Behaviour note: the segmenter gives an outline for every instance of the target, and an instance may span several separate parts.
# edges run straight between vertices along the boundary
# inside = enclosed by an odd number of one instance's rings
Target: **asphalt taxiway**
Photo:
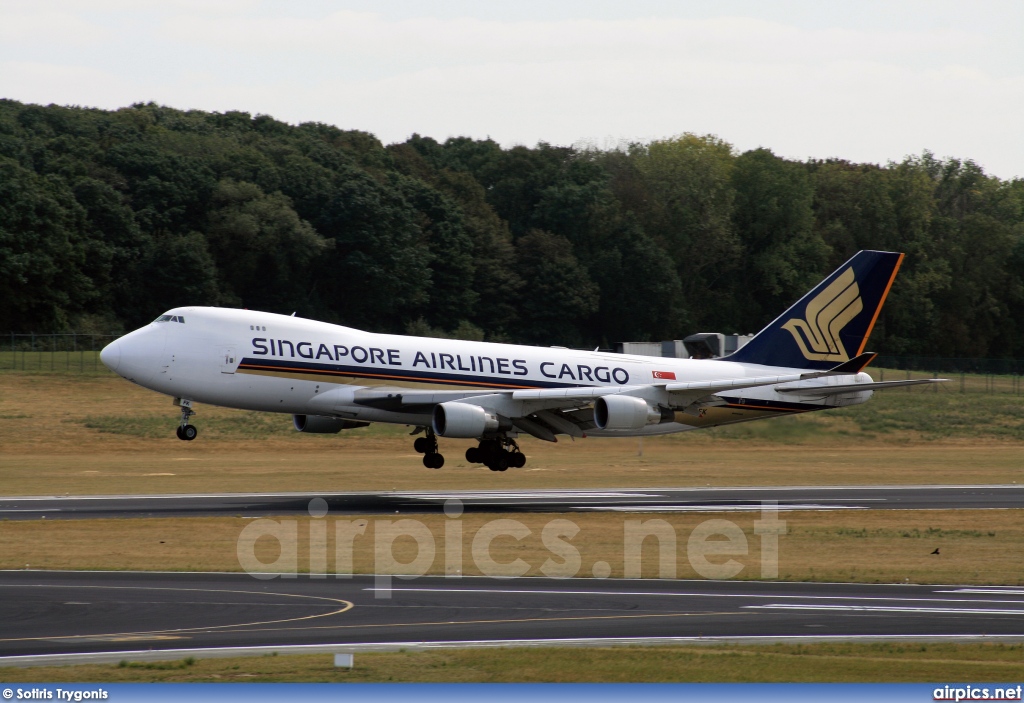
[[[200,654],[222,648],[292,651],[323,647],[352,651],[401,646],[466,646],[523,644],[672,643],[688,641],[917,638],[922,639],[967,638],[1024,639],[1024,587],[996,587],[710,581],[524,578],[512,580],[430,577],[383,580],[375,576],[274,578],[266,581],[246,574],[188,573],[7,571],[0,574],[0,665],[41,663],[85,657],[110,661],[134,651],[149,651],[149,659],[197,649]]]
[[[588,490],[458,491],[429,491],[215,494],[180,494],[137,496],[50,496],[0,497],[0,519],[50,519],[136,517],[265,516],[309,513],[311,501],[335,514],[414,513],[441,513],[447,501],[459,500],[464,512],[579,512],[602,511],[637,512],[706,512],[760,510],[765,500],[777,503],[779,510],[978,509],[1024,508],[1024,485],[1002,485],[935,485],[671,488]]]

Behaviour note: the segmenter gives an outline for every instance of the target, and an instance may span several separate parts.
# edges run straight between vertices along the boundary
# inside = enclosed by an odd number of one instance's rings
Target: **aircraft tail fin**
[[[861,356],[903,259],[903,253],[873,251],[860,251],[761,331],[748,343],[724,360],[783,367],[826,370]]]

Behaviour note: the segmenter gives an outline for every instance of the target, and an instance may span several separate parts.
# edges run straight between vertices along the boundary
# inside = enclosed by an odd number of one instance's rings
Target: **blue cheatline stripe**
[[[517,384],[516,377],[486,376],[475,375],[471,376],[422,370],[407,370],[387,367],[352,366],[333,364],[325,364],[292,360],[259,359],[243,358],[238,367],[238,371],[289,373],[305,374],[318,378],[348,378],[380,380],[392,380],[501,389],[525,389],[590,387],[578,384],[552,381],[523,380]]]

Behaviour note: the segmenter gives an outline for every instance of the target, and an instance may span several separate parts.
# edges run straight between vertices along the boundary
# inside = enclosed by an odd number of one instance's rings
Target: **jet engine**
[[[432,420],[432,426],[436,435],[445,437],[466,438],[478,438],[483,436],[487,433],[501,429],[502,422],[498,415],[488,412],[482,407],[465,403],[453,402],[439,403],[434,408]]]
[[[371,423],[336,418],[327,416],[305,415],[293,415],[293,423],[296,431],[307,433],[321,433],[336,434],[342,430],[368,426]]]
[[[594,411],[594,422],[600,430],[637,430],[651,424],[657,424],[663,421],[663,413],[657,408],[652,407],[643,399],[630,396],[618,395],[600,396],[595,402]]]

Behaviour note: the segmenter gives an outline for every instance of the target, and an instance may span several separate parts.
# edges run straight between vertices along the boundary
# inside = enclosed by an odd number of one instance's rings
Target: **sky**
[[[443,140],[451,136],[490,137],[503,145],[574,144],[607,148],[691,132],[717,135],[741,151],[763,146],[788,159],[837,158],[883,164],[928,150],[942,158],[971,159],[1000,178],[1024,177],[1024,1],[1006,0],[711,1],[675,0],[520,0],[502,3],[461,0],[291,0],[0,0],[0,96],[30,103],[76,105],[114,109],[149,100],[176,108],[262,113],[290,123],[316,121],[373,133],[385,143],[405,141],[413,132]]]

